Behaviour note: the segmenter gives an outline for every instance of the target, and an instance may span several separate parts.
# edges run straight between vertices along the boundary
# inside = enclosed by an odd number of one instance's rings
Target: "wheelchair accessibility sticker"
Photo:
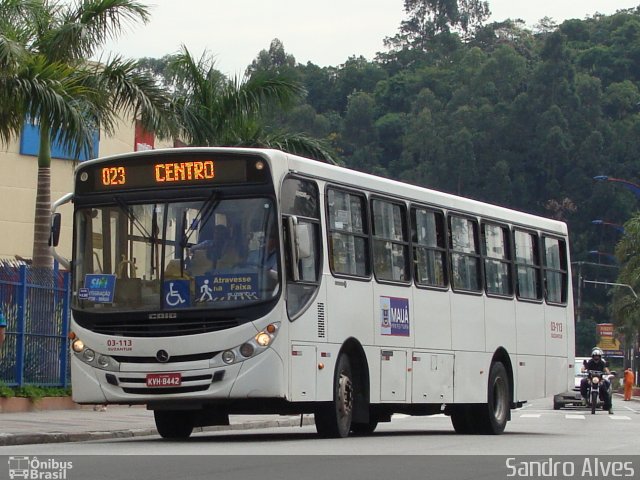
[[[164,307],[168,309],[175,308],[185,308],[191,306],[190,281],[188,280],[168,280],[164,282],[163,289],[163,301]]]

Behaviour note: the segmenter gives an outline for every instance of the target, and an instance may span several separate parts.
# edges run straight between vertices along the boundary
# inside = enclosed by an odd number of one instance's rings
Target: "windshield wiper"
[[[127,217],[138,229],[146,238],[150,238],[151,235],[140,221],[135,215],[132,208],[127,204],[125,200],[115,195],[114,199],[117,204]]]
[[[199,225],[204,225],[209,219],[219,204],[218,194],[214,191],[204,203],[197,213],[194,219],[188,229],[184,230],[186,221],[183,224],[183,233],[181,241],[181,249],[186,247],[191,236],[195,232]]]
[[[179,246],[180,246],[180,250],[179,254],[180,258],[180,270],[182,276],[184,272],[184,265],[185,261],[184,254],[184,250],[188,245],[190,237],[196,230],[200,224],[205,224],[211,216],[219,204],[220,202],[217,194],[214,190],[198,211],[190,226],[187,229],[187,215],[186,210],[183,212],[181,230],[182,230],[182,234]]]

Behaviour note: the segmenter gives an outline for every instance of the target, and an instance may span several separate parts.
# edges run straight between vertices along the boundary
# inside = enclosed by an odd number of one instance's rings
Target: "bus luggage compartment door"
[[[311,345],[291,345],[291,372],[290,376],[291,380],[290,392],[292,401],[316,401],[316,347]]]
[[[412,403],[449,403],[453,401],[453,383],[454,355],[450,354],[420,351],[413,351],[412,356]]]
[[[380,397],[381,401],[404,401],[406,397],[406,388],[407,360],[405,351],[397,350],[383,349],[381,353]]]

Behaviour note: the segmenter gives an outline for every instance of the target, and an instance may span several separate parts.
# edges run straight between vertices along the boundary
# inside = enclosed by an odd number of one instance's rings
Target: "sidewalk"
[[[19,413],[0,413],[0,446],[83,441],[116,438],[124,438],[157,435],[152,411],[140,406],[113,406],[108,407],[106,411],[95,411],[90,408],[71,410],[43,411]],[[300,416],[284,415],[230,415],[230,425],[194,428],[194,433],[204,431],[241,430],[290,426],[300,426]],[[313,415],[303,415],[303,425],[313,424]]]

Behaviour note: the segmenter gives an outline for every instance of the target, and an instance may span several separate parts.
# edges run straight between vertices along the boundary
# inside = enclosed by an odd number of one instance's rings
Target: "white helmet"
[[[592,358],[596,356],[600,356],[601,358],[603,355],[603,351],[598,348],[594,348],[591,354]]]

